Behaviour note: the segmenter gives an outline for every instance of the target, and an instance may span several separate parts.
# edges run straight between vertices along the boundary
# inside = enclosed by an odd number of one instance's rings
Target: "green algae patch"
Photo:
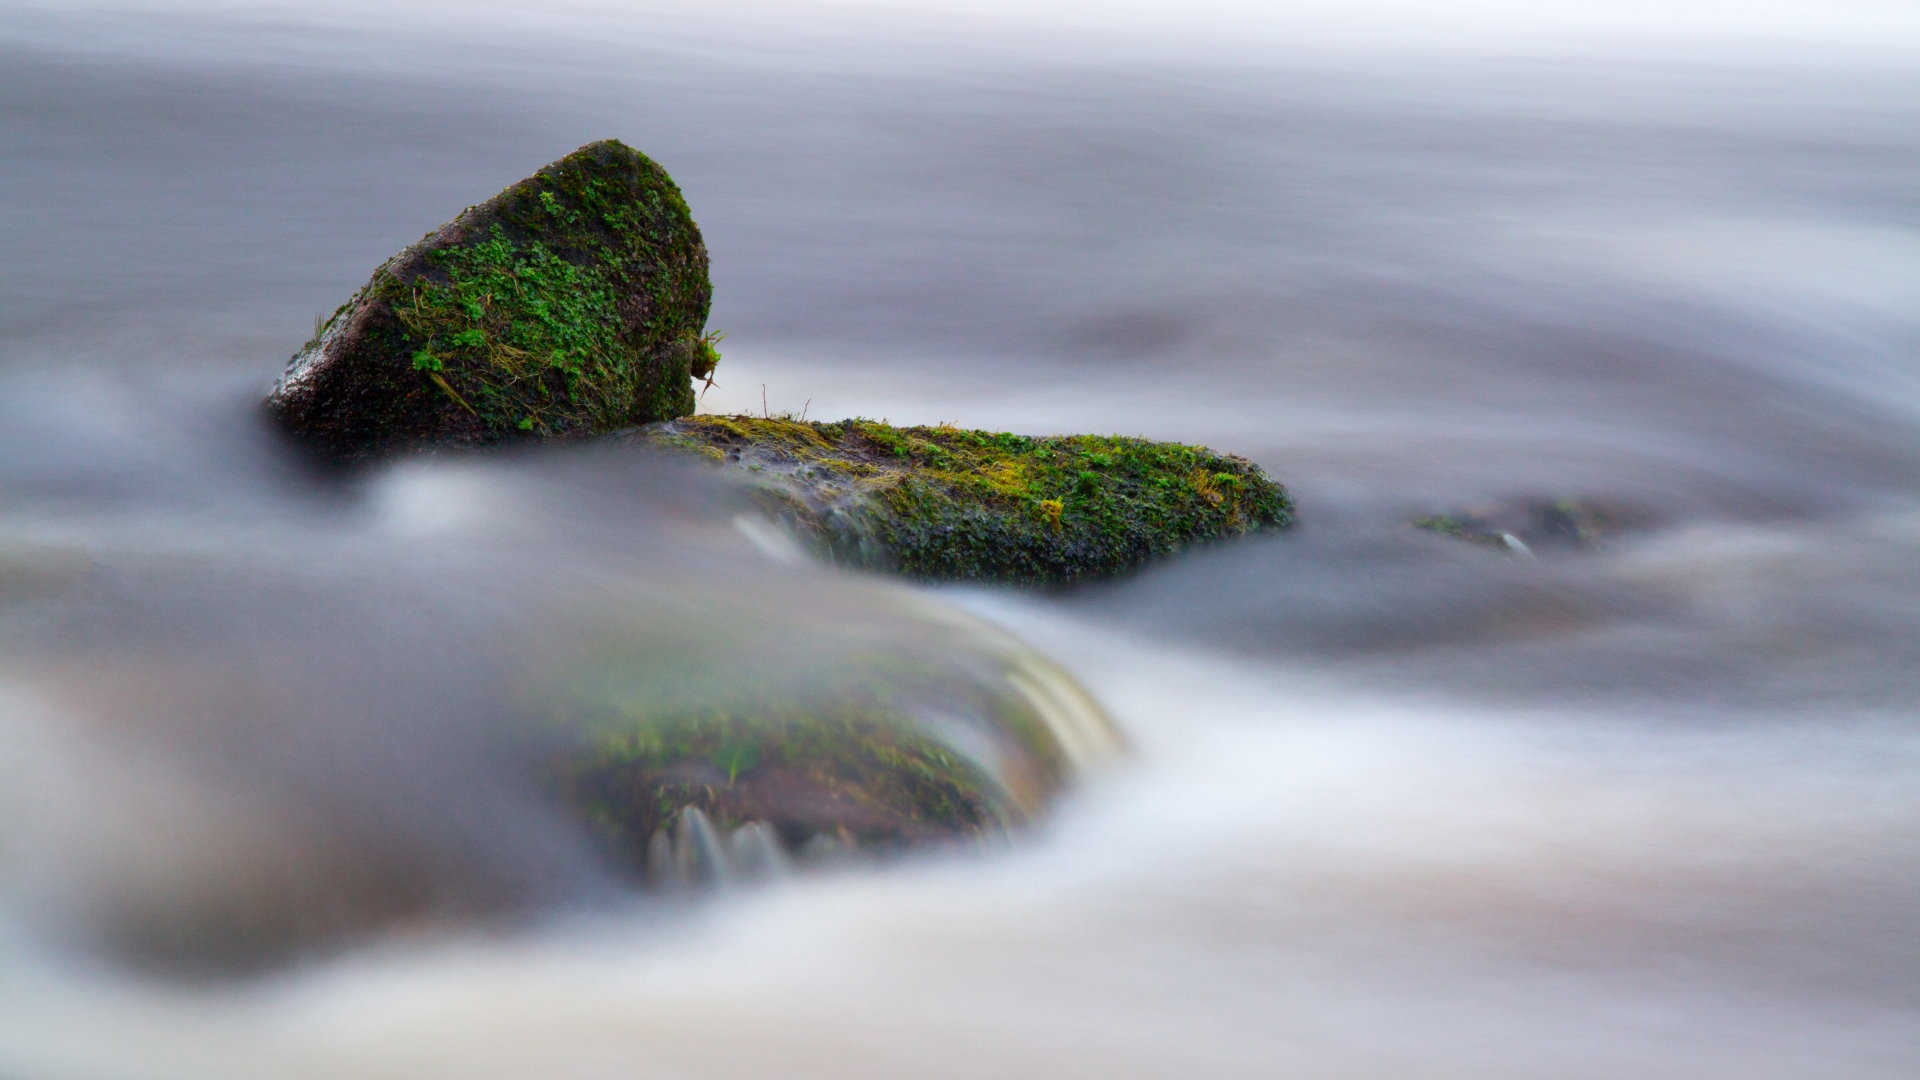
[[[473,446],[517,438],[584,436],[687,414],[694,409],[692,379],[710,377],[718,356],[704,327],[711,299],[707,251],[681,193],[660,165],[615,140],[585,146],[467,211],[383,264],[294,357],[268,400],[269,411],[293,431],[334,456],[352,458],[424,446]]]
[[[817,552],[841,564],[896,572],[927,580],[1060,584],[1109,576],[1200,543],[1291,524],[1293,507],[1286,491],[1249,460],[1200,447],[1117,436],[1030,436],[941,427],[898,428],[866,419],[812,423],[784,418],[696,416],[648,426],[630,436],[638,442],[719,462],[752,482],[757,500]]]

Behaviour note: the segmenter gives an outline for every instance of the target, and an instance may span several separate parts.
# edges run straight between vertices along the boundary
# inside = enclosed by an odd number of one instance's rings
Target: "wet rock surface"
[[[707,250],[680,191],[659,164],[611,139],[583,147],[463,213],[384,263],[292,359],[266,403],[280,424],[328,456],[351,459],[422,447],[483,445],[526,436],[568,437],[593,434],[693,412],[692,377],[709,375],[716,356],[703,330],[711,298]]]

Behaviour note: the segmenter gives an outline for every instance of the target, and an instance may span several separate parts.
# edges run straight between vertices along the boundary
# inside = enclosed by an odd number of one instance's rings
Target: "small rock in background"
[[[1653,525],[1655,515],[1643,508],[1604,499],[1551,499],[1539,497],[1518,497],[1464,511],[1421,517],[1412,522],[1416,528],[1498,548],[1526,558],[1543,551],[1566,551],[1587,549],[1608,538]]]

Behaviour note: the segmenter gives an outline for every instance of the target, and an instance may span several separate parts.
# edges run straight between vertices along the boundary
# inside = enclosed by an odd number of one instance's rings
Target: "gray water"
[[[1371,5],[1272,12],[1259,5],[704,8],[219,5],[6,5],[0,16],[0,1053],[5,1077],[742,1076],[1912,1077],[1920,1062],[1920,98],[1920,26],[1900,5],[1790,5],[1744,16],[1683,5]],[[255,407],[288,354],[388,253],[576,144],[607,136],[639,146],[679,179],[710,245],[725,360],[701,407],[1054,432],[1105,431],[1196,441],[1254,458],[1294,490],[1301,524],[1068,594],[920,588],[772,561],[730,525],[733,506],[685,478],[591,451],[409,465],[349,480],[312,476],[260,427]],[[1061,662],[1106,705],[1133,747],[1008,848],[818,876],[685,907],[634,899],[500,758],[514,747],[484,723],[503,659],[616,615],[698,647],[706,679],[797,678],[879,645],[944,653],[921,613],[958,607]],[[1525,495],[1608,499],[1641,523],[1592,550],[1521,559],[1410,529],[1410,518]],[[237,975],[191,964],[292,914],[346,920],[398,912],[398,927]],[[172,934],[163,964],[127,943]]]

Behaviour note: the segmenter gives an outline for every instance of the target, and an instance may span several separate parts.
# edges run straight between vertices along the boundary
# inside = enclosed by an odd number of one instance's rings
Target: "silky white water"
[[[203,4],[6,5],[0,22],[0,936],[0,1075],[18,1078],[552,1076],[1911,1077],[1920,1056],[1920,264],[1920,37],[1904,5],[1359,6],[820,6],[434,5],[397,9]],[[603,136],[630,142],[674,173],[710,245],[724,360],[701,408],[1020,430],[1146,434],[1249,455],[1292,489],[1297,528],[1193,552],[1122,581],[1055,594],[908,585],[777,560],[699,480],[584,448],[317,478],[262,427],[255,407],[290,352],[388,253],[544,162]],[[880,646],[945,657],[951,629],[978,618],[1050,656],[1106,706],[1129,746],[1007,846],[838,870],[686,902],[632,894],[511,767],[519,736],[484,724],[501,662],[616,619],[699,646],[706,680],[805,679]],[[1634,509],[1633,525],[1590,549],[1518,558],[1410,528],[1411,519],[1517,496],[1594,498]],[[270,958],[246,951],[296,917],[363,929]]]

